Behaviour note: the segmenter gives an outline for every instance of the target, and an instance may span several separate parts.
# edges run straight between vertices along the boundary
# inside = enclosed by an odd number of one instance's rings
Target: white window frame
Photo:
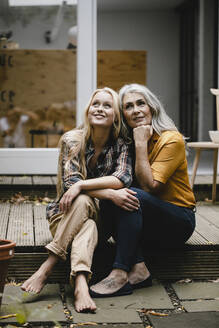
[[[77,46],[77,88],[76,92],[77,96],[76,117],[76,122],[77,126],[81,124],[83,119],[83,112],[92,92],[96,89],[97,66],[96,62],[97,52],[96,40],[97,12],[97,7],[96,0],[79,0],[77,7],[77,23],[78,27]],[[6,175],[27,174],[52,175],[57,173],[58,148],[0,148],[0,175]]]

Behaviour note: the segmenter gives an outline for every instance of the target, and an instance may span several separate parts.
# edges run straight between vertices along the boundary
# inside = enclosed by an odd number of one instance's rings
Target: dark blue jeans
[[[160,249],[175,247],[186,242],[192,234],[195,228],[195,214],[193,210],[188,208],[182,207],[163,201],[147,192],[136,188],[130,188],[138,193],[136,195],[140,202],[140,208],[136,211],[130,212],[122,209],[110,201],[104,200],[100,201],[100,212],[102,223],[101,235],[102,233],[107,240],[112,235],[116,241],[116,254],[113,268],[119,268],[129,272],[134,264],[144,261],[142,249],[153,248],[159,246]]]

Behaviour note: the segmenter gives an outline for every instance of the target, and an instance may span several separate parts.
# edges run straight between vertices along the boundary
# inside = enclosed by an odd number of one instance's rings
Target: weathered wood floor
[[[211,202],[198,202],[196,215],[197,223],[196,229],[193,235],[183,249],[176,249],[173,244],[172,250],[147,250],[145,254],[147,263],[152,273],[156,278],[169,280],[185,278],[199,279],[219,277],[219,202],[213,205]],[[39,266],[47,256],[44,246],[52,239],[45,216],[46,205],[35,201],[24,203],[18,205],[4,201],[0,203],[0,238],[10,239],[16,241],[15,257],[11,260],[9,270],[9,277],[18,280],[23,280],[29,277]],[[7,199],[7,192],[11,192],[23,190],[28,194],[32,189],[35,194],[37,188],[43,195],[51,186],[55,192],[56,177],[40,176],[11,177],[7,176],[4,177],[0,176],[0,187],[1,193],[0,198]],[[106,267],[110,268],[112,257],[113,259],[113,249],[111,248],[97,252],[94,259],[94,269],[100,272]],[[51,282],[64,281],[68,278],[69,267],[60,262],[50,280]],[[211,177],[197,177],[196,182],[198,189],[198,183],[205,184],[211,183]]]
[[[23,195],[28,195],[30,199],[34,199],[37,197],[43,197],[47,196],[55,199],[56,191],[56,183],[57,179],[56,176],[0,176],[0,199],[5,200],[9,199],[17,193],[21,193]]]
[[[30,185],[56,185],[56,180],[57,182],[56,176],[40,176],[32,175],[34,176],[29,175],[27,176],[0,176],[0,185],[10,185],[11,187],[15,185],[21,185],[25,186]]]
[[[39,203],[30,202],[20,204],[0,203],[0,238],[5,239],[14,240],[19,251],[29,247],[33,250],[39,250],[51,240],[51,236],[46,218],[46,206]],[[197,211],[196,215],[197,223],[196,229],[192,236],[186,244],[189,248],[196,249],[219,249],[219,205],[213,205],[209,203],[199,202],[197,207]]]
[[[156,277],[163,279],[173,279],[189,277],[200,279],[200,278],[215,277],[219,276],[219,205],[213,205],[209,203],[199,203],[197,207],[197,226],[193,235],[186,244],[184,249],[174,249],[166,251],[156,251],[150,250],[148,253],[148,261]],[[11,262],[9,270],[9,276],[15,279],[25,279],[37,269],[40,264],[47,256],[43,246],[47,244],[52,238],[48,228],[48,223],[45,217],[45,213],[46,205],[38,204],[29,202],[17,205],[8,203],[0,203],[0,238],[12,240],[16,242],[16,253],[15,257]],[[52,277],[52,280],[63,279],[67,271],[62,271],[61,265]]]

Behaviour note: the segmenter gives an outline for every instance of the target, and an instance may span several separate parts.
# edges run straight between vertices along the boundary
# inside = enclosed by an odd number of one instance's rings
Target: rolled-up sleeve
[[[131,185],[132,181],[132,164],[131,155],[128,146],[124,144],[121,144],[118,151],[119,154],[116,161],[116,164],[115,171],[111,174],[116,177],[121,181],[123,182],[124,186],[124,187],[128,187]]]
[[[79,162],[78,158],[74,158],[74,162],[71,160],[69,160],[69,155],[71,148],[74,144],[74,142],[69,143],[66,139],[67,138],[63,138],[61,141],[61,147],[60,154],[62,154],[61,162],[62,170],[62,179],[64,192],[68,190],[72,185],[78,181],[84,179],[79,171]]]
[[[83,180],[83,178],[82,174],[78,171],[79,167],[79,163],[77,166],[76,161],[78,164],[78,158],[75,158],[75,162],[74,163],[71,159],[68,165],[64,171],[64,191],[68,190],[70,187],[78,181]]]

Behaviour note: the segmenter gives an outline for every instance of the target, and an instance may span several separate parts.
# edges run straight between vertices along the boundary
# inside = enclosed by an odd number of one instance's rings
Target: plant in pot
[[[0,309],[1,307],[2,297],[4,289],[6,279],[8,271],[8,267],[10,259],[14,256],[14,248],[16,244],[12,241],[8,240],[4,240],[0,239]]]

